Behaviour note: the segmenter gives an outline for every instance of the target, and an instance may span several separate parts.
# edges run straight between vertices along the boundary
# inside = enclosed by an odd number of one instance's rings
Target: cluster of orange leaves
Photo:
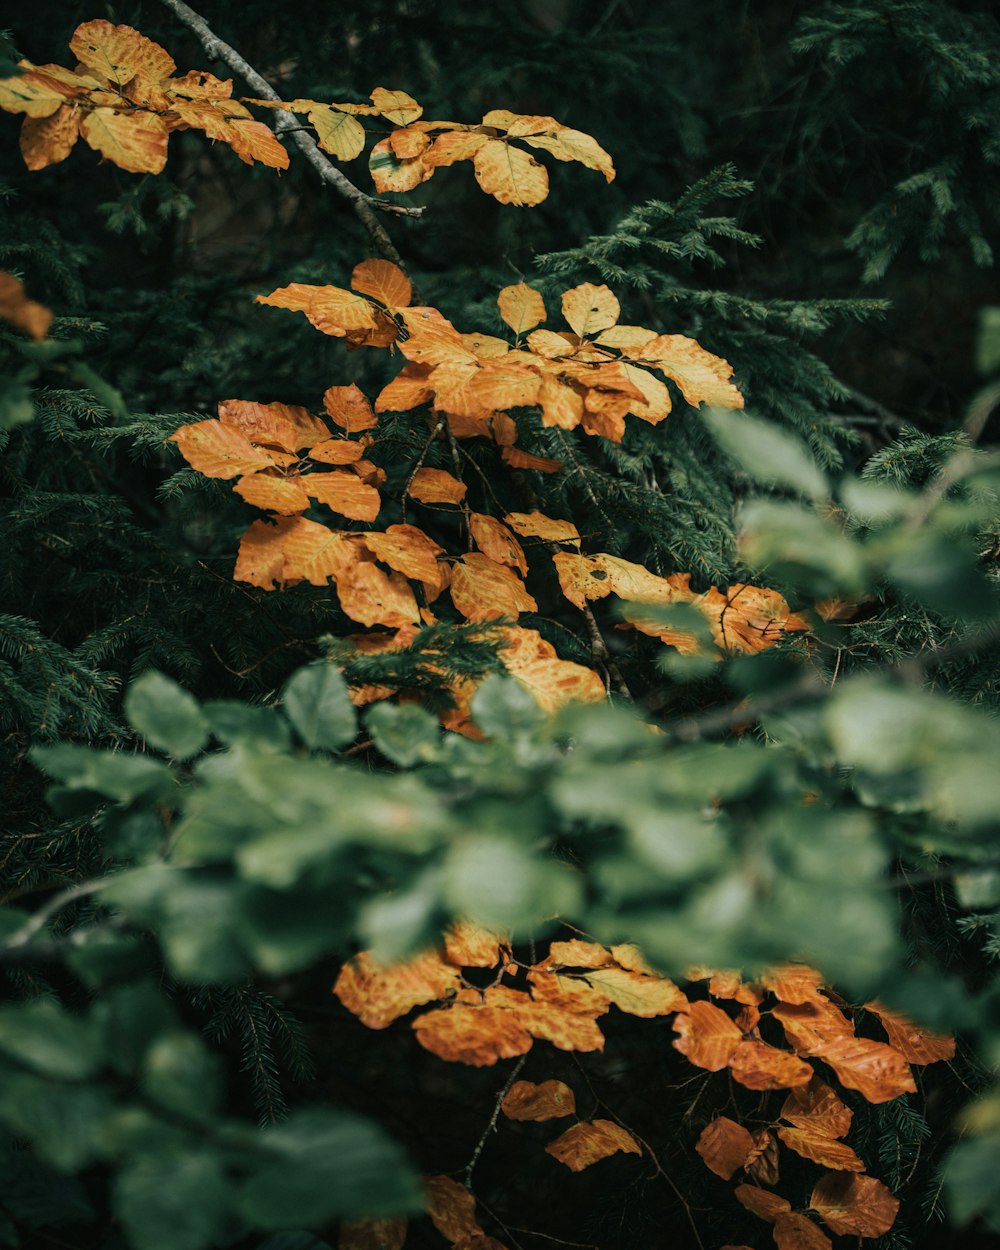
[[[612,593],[634,604],[692,604],[702,612],[721,650],[759,652],[806,624],[775,591],[743,584],[696,593],[687,574],[657,576],[641,565],[607,553],[582,554],[582,536],[574,523],[532,511],[493,516],[469,507],[466,484],[449,471],[422,464],[436,437],[489,439],[510,468],[557,473],[562,464],[519,449],[519,425],[511,410],[535,408],[543,425],[621,440],[628,414],[656,425],[671,411],[671,395],[656,371],[676,384],[687,402],[740,407],[743,398],[730,380],[733,368],[689,337],[618,325],[619,303],[608,287],[583,284],[564,293],[561,303],[570,331],[536,330],[547,313],[540,293],[522,282],[501,291],[499,313],[513,333],[513,344],[492,335],[459,332],[436,308],[411,305],[412,285],[397,265],[372,258],[354,268],[350,289],[293,284],[258,299],[266,304],[303,313],[316,328],[355,347],[397,348],[408,363],[371,403],[356,386],[331,386],[323,396],[325,419],[290,404],[226,400],[219,404],[219,418],[186,425],[171,435],[190,465],[205,476],[235,480],[234,491],[271,516],[253,523],[241,541],[234,577],[267,590],[296,584],[335,585],[342,610],[355,622],[383,630],[351,639],[361,653],[388,652],[410,646],[420,626],[436,621],[432,606],[446,591],[456,612],[471,622],[514,619],[539,607],[524,581],[530,569],[524,539],[552,565],[564,596],[579,609]],[[350,520],[371,523],[379,517],[386,474],[368,455],[377,449],[379,413],[408,411],[426,405],[429,437],[400,497],[402,520],[379,531],[338,530],[302,514],[317,503]],[[597,700],[605,693],[599,676],[582,665],[561,660],[537,630],[507,626],[501,660],[547,711],[573,700]],[[416,504],[430,512],[461,513],[473,549],[453,557],[423,529],[407,521],[407,507]],[[632,606],[630,625],[686,652],[698,651],[698,641]],[[448,723],[462,728],[472,685],[452,690],[458,710]],[[358,704],[392,693],[381,686],[356,689]]]
[[[880,1181],[865,1174],[864,1163],[845,1141],[854,1114],[810,1061],[819,1059],[841,1084],[875,1104],[916,1090],[911,1067],[948,1059],[954,1054],[954,1039],[928,1033],[876,1001],[864,1005],[886,1034],[886,1042],[858,1037],[852,1008],[824,990],[820,973],[796,964],[772,968],[750,983],[735,973],[696,968],[688,972],[688,993],[650,967],[634,945],[605,946],[579,939],[552,942],[545,957],[530,966],[515,961],[508,937],[459,921],[445,934],[442,946],[400,964],[380,965],[365,951],[343,966],[333,989],[342,1004],[370,1029],[382,1029],[421,1007],[409,1023],[420,1045],[444,1060],[482,1067],[527,1053],[538,1039],[573,1052],[602,1051],[606,1040],[597,1022],[612,1008],[642,1018],[673,1016],[674,1047],[699,1069],[727,1072],[733,1081],[761,1094],[786,1090],[785,1102],[753,1131],[724,1115],[705,1126],[694,1147],[707,1166],[726,1182],[741,1171],[745,1178],[733,1194],[744,1207],[772,1224],[778,1250],[832,1250],[829,1238],[808,1214],[817,1215],[832,1233],[871,1239],[886,1233],[894,1222],[899,1203]],[[545,1147],[546,1153],[577,1172],[618,1152],[643,1155],[645,1144],[613,1119],[580,1120]],[[445,1237],[463,1250],[490,1250],[497,1246],[476,1223],[474,1197],[448,1176],[428,1180],[428,1214]],[[559,1080],[517,1082],[507,1091],[500,1108],[512,1120],[546,1121],[577,1114],[573,1090]],[[797,1211],[773,1188],[780,1180],[780,1144],[827,1170],[815,1184],[807,1210]],[[404,1245],[406,1223],[383,1220],[389,1240],[365,1242],[369,1221],[351,1227],[358,1232],[340,1243],[347,1250]],[[764,1041],[760,1025],[765,1016],[782,1027],[783,1046]],[[462,969],[493,970],[492,983],[481,989],[468,979]],[[707,982],[707,997],[689,998],[691,986]]]
[[[0,110],[25,115],[19,144],[28,168],[36,171],[66,159],[79,137],[103,157],[130,173],[159,173],[165,165],[169,135],[178,130],[196,129],[229,146],[244,163],[260,162],[276,169],[288,168],[288,154],[269,127],[254,119],[246,104],[305,115],[320,148],[343,162],[356,158],[365,148],[366,134],[359,117],[378,117],[393,129],[374,145],[369,168],[378,192],[405,192],[431,177],[437,168],[469,159],[480,187],[503,203],[526,206],[540,203],[548,193],[548,171],[526,150],[512,141],[545,151],[560,161],[575,161],[603,173],[609,183],[616,175],[610,157],[592,137],[545,116],[527,116],[494,109],[473,125],[444,121],[421,121],[422,107],[407,93],[376,86],[368,103],[326,103],[303,98],[287,102],[232,97],[233,83],[196,70],[178,77],[174,60],[166,50],[131,27],[98,19],[78,25],[69,45],[78,62],[75,68],[19,62],[20,74],[0,81]]]

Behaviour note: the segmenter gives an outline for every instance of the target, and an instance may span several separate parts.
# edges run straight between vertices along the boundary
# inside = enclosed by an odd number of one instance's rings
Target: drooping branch
[[[323,181],[347,201],[366,230],[373,246],[379,255],[405,269],[405,265],[392,240],[378,219],[377,210],[417,217],[424,211],[419,208],[405,208],[380,202],[363,192],[323,154],[312,135],[296,123],[293,116],[281,110],[275,110],[275,131],[280,136],[288,134]],[[195,34],[207,55],[225,62],[232,71],[242,77],[258,96],[280,103],[281,97],[260,73],[256,70],[233,48],[216,35],[201,16],[182,0],[163,0],[164,4]]]

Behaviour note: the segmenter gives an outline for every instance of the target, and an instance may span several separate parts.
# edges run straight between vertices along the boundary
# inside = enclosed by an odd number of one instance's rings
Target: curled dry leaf
[[[797,1127],[818,1135],[834,1138],[843,1137],[849,1131],[854,1114],[830,1087],[815,1074],[808,1086],[792,1090],[782,1107],[780,1114],[782,1119]]]
[[[489,515],[473,512],[469,516],[469,525],[473,539],[481,553],[495,563],[518,569],[522,577],[527,574],[528,566],[524,551],[512,532],[504,523]]]
[[[332,990],[345,1007],[371,1029],[383,1029],[416,1006],[440,999],[458,990],[462,981],[458,969],[444,962],[436,952],[427,952],[407,962],[386,966],[378,965],[369,954],[362,952],[343,966]]]
[[[701,1133],[695,1148],[709,1169],[727,1181],[743,1166],[754,1145],[752,1136],[743,1126],[724,1116],[720,1116],[709,1123]]]
[[[338,1244],[338,1250],[402,1250],[406,1240],[408,1221],[402,1217],[392,1219],[376,1219],[353,1221],[343,1221],[340,1226]]]
[[[620,1152],[642,1155],[642,1148],[632,1134],[615,1123],[606,1119],[577,1123],[545,1147],[545,1151],[576,1173],[598,1161]]]
[[[871,1238],[883,1235],[893,1226],[900,1204],[884,1184],[872,1177],[842,1172],[829,1173],[819,1181],[812,1192],[810,1205],[835,1234]]]
[[[744,1166],[748,1179],[757,1185],[776,1185],[779,1179],[779,1153],[777,1139],[765,1128],[753,1134],[753,1148],[748,1156]]]
[[[427,1213],[437,1229],[449,1242],[454,1243],[468,1236],[482,1235],[482,1230],[475,1218],[475,1198],[468,1189],[447,1176],[429,1176],[424,1179],[425,1205]]]
[[[523,1080],[517,1082],[510,1088],[501,1105],[504,1114],[511,1120],[542,1122],[576,1113],[575,1099],[572,1089],[559,1080],[550,1080],[537,1084]]]

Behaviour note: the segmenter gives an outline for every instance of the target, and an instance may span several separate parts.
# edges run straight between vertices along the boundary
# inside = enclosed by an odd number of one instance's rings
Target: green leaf
[[[560,864],[531,849],[512,836],[472,833],[456,841],[451,848],[445,865],[444,886],[445,899],[454,914],[468,917],[486,926],[502,928],[530,927],[541,924],[546,918],[557,914],[572,915],[580,905],[581,885],[579,877],[568,865]]]
[[[194,697],[165,675],[156,671],[149,671],[131,684],[125,698],[124,707],[128,722],[152,747],[180,760],[186,760],[198,753],[207,743],[209,732],[208,723]]]
[[[353,740],[357,732],[357,716],[349,697],[348,686],[338,668],[328,662],[302,668],[293,675],[284,688],[282,700],[285,713],[303,742],[312,749],[337,750]]]
[[[79,744],[61,743],[50,746],[38,746],[31,749],[30,756],[35,765],[71,790],[94,791],[122,803],[141,797],[170,798],[176,788],[173,776],[166,764],[143,755],[101,751]]]
[[[395,704],[380,702],[370,708],[365,717],[365,724],[377,747],[389,760],[401,767],[410,767],[436,759],[440,751],[441,730],[439,722],[431,713],[414,704]]]
[[[702,412],[702,417],[725,452],[754,480],[765,485],[783,486],[814,500],[826,498],[830,490],[828,482],[805,445],[799,439],[771,423],[741,412],[718,409],[707,409]]]
[[[372,1122],[352,1114],[314,1109],[294,1113],[283,1125],[263,1132],[258,1140],[267,1157],[253,1168],[239,1195],[239,1208],[243,1217],[259,1228],[321,1226],[335,1219],[415,1213],[424,1207],[421,1187],[401,1148]]]
[[[222,1083],[218,1056],[211,1053],[200,1039],[192,1033],[176,1030],[157,1036],[146,1053],[140,1083],[141,1088],[151,1101],[168,1110],[193,1120],[210,1119],[217,1113],[221,1097]]]
[[[532,732],[546,720],[544,713],[531,695],[517,682],[510,678],[495,674],[486,678],[476,691],[471,701],[472,717],[478,727],[490,738],[506,741]]]
[[[70,1084],[23,1073],[7,1073],[0,1087],[0,1117],[15,1134],[31,1140],[40,1157],[60,1170],[73,1171],[92,1163],[103,1153],[103,1127],[115,1109],[109,1091],[100,1084]]]
[[[275,753],[289,749],[291,736],[287,722],[273,708],[249,705],[236,700],[219,700],[204,703],[202,710],[213,735],[228,746],[236,742],[246,743],[261,751]]]
[[[135,1250],[200,1250],[218,1241],[227,1225],[229,1214],[228,1188],[221,1159],[214,1151],[193,1146],[188,1150],[172,1152],[142,1153],[130,1162],[118,1176],[113,1195],[114,1208]]]
[[[945,1188],[951,1213],[958,1224],[963,1225],[980,1216],[989,1230],[1000,1233],[1000,1170],[997,1166],[997,1160],[1000,1156],[1000,1134],[992,1133],[975,1139],[962,1142],[952,1149],[946,1160],[943,1172]]]
[[[94,1209],[82,1185],[76,1178],[52,1168],[27,1150],[3,1151],[0,1157],[0,1204],[17,1223],[30,1229],[66,1225],[87,1225],[95,1219]]]
[[[31,1070],[62,1080],[84,1080],[94,1075],[104,1060],[103,1050],[96,1031],[90,1022],[58,1007],[52,1000],[39,999],[23,1004],[0,1008],[0,1051]]]

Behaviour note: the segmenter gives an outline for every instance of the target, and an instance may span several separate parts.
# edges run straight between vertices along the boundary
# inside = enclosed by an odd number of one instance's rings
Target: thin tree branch
[[[382,257],[405,269],[404,263],[389,235],[378,220],[376,209],[416,217],[422,215],[423,209],[397,207],[374,199],[363,192],[322,153],[313,137],[296,124],[292,116],[283,110],[276,110],[274,129],[279,137],[288,133],[323,181],[332,187],[348,202],[366,230],[373,246]],[[239,53],[215,34],[201,16],[181,0],[161,0],[195,35],[208,56],[224,61],[233,72],[240,75],[259,96],[283,104],[279,94]]]
[[[467,1165],[464,1174],[464,1181],[466,1188],[471,1190],[471,1183],[473,1171],[484,1148],[488,1136],[495,1128],[503,1101],[519,1075],[526,1062],[526,1056],[521,1056],[509,1074],[507,1080],[497,1096],[491,1117],[479,1140]]]

